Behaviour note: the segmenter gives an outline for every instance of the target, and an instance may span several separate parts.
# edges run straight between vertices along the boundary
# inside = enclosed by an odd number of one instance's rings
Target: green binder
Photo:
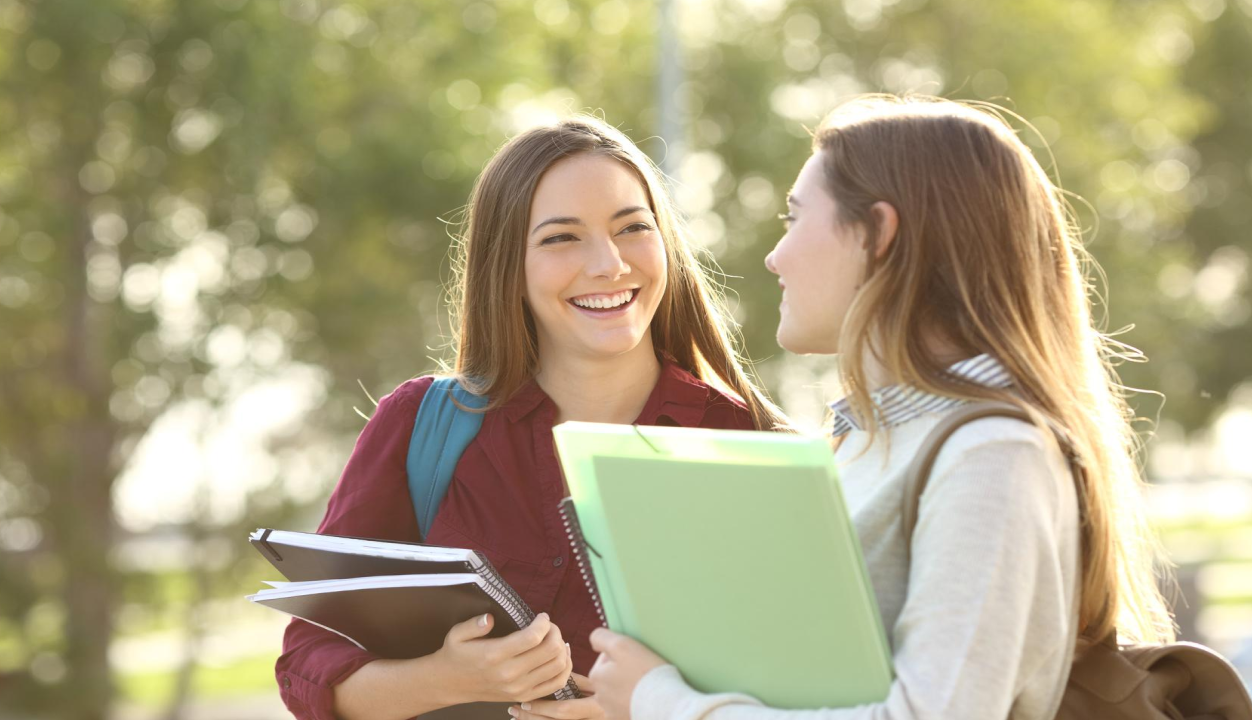
[[[852,706],[884,700],[891,682],[890,651],[859,546],[841,494],[829,445],[823,439],[776,433],[633,426],[569,422],[554,428],[556,444],[572,497],[562,504],[575,552],[608,627],[639,639],[675,665],[694,688],[706,692],[744,692],[773,707],[792,709]]]

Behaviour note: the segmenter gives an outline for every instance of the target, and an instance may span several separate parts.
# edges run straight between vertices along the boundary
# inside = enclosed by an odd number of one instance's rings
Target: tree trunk
[[[58,552],[64,567],[63,601],[66,612],[66,656],[67,720],[106,720],[113,695],[108,654],[113,631],[116,585],[110,554],[116,535],[111,493],[116,473],[112,455],[120,431],[109,410],[109,372],[102,334],[110,324],[98,315],[106,311],[87,295],[87,250],[92,237],[85,193],[74,184],[69,187],[77,213],[66,244],[72,248],[65,259],[64,285],[65,341],[62,359],[67,394],[54,400],[64,404],[64,416],[68,418],[61,456],[55,463],[63,470],[52,485],[60,491],[53,499]],[[68,153],[70,169],[90,151]],[[89,141],[97,134],[89,122],[83,139]]]

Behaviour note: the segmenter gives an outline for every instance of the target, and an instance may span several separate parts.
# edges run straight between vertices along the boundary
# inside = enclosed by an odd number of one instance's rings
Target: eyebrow
[[[532,235],[540,229],[548,225],[558,224],[559,225],[584,225],[583,221],[577,217],[567,216],[559,216],[546,219],[535,226],[531,231]],[[641,206],[632,206],[622,209],[613,214],[610,220],[614,220],[639,212],[651,212],[648,208]]]

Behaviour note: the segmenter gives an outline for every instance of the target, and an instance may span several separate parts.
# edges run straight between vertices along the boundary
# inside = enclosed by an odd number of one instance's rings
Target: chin
[[[610,358],[625,355],[638,348],[643,340],[643,336],[635,337],[604,339],[588,342],[585,346],[591,355],[604,358]]]
[[[776,335],[776,340],[779,346],[786,351],[795,354],[805,354],[809,351],[804,350],[804,343],[801,342],[783,327],[780,327]]]
[[[836,343],[822,342],[816,339],[803,337],[796,337],[794,333],[789,333],[781,328],[776,336],[777,343],[783,349],[793,354],[800,355],[829,355],[838,353]]]

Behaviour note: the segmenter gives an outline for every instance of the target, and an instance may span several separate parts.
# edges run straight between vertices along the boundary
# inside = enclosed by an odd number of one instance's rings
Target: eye
[[[547,245],[577,240],[577,237],[571,234],[566,233],[549,236],[544,238],[540,241],[539,245]]]
[[[633,223],[627,226],[620,231],[622,233],[628,233],[644,232],[652,230],[652,226],[645,222],[636,222],[638,223]]]
[[[782,221],[785,229],[790,229],[791,224],[797,219],[795,217],[789,214],[779,214],[778,219]]]

